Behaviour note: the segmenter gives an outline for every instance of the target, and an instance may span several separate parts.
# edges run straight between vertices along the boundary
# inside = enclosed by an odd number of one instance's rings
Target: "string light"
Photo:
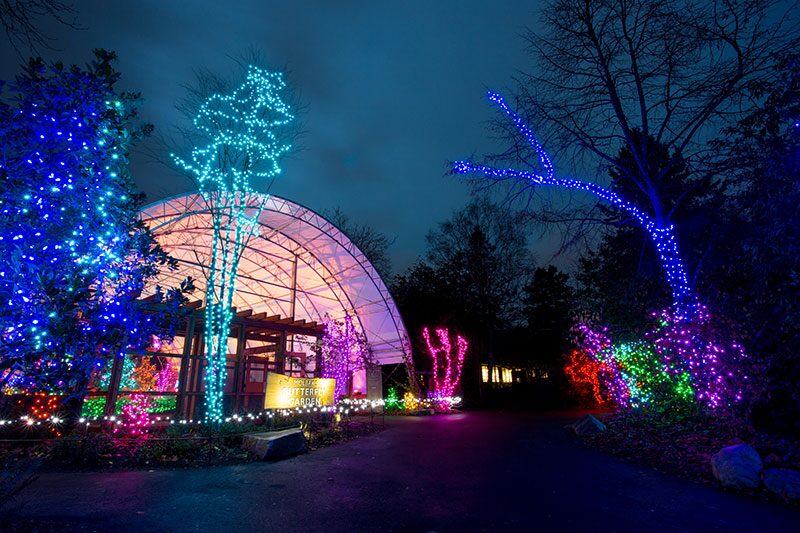
[[[416,398],[413,393],[409,391],[405,393],[402,402],[404,410],[414,411],[418,409],[421,403],[420,399]]]
[[[310,406],[242,413],[223,418],[220,422],[243,424],[283,417],[294,417],[313,414],[334,414],[347,415],[353,413],[371,413],[378,409],[386,408],[386,400],[343,398],[334,406]],[[408,391],[401,402],[402,408],[406,410],[415,410],[420,407],[437,409],[442,402],[446,402],[450,408],[460,405],[462,400],[459,396],[438,399],[428,398],[418,398]],[[178,425],[196,426],[217,423],[206,419],[180,419],[167,416],[150,416],[148,423],[139,425],[157,426]],[[30,425],[39,425],[43,422],[51,424],[60,424],[64,419],[56,414],[46,419],[37,419],[29,415],[25,415],[15,419],[0,419],[0,429],[11,429],[15,424]],[[108,427],[115,428],[123,423],[123,420],[115,415],[109,416],[82,416],[78,422],[86,427]]]
[[[4,358],[8,363],[0,373],[4,391],[24,394],[39,391],[75,396],[83,394],[92,373],[109,360],[141,347],[162,324],[145,313],[137,300],[145,283],[155,278],[164,258],[143,226],[137,223],[138,203],[128,171],[129,144],[136,135],[130,128],[136,112],[135,100],[127,96],[117,97],[114,88],[116,77],[110,63],[114,57],[98,52],[95,64],[87,71],[77,68],[45,68],[25,73],[6,85],[15,96],[5,109],[2,133],[4,151],[0,171],[4,186],[0,196],[0,338]]]
[[[146,439],[148,435],[148,426],[153,425],[149,411],[151,407],[150,398],[144,394],[133,394],[130,401],[123,406],[121,419],[112,432],[116,434],[121,434],[127,437],[134,437]]]
[[[596,330],[585,324],[578,324],[575,330],[578,349],[571,354],[565,369],[566,375],[578,390],[590,390],[596,402],[600,404],[609,403],[621,408],[654,407],[660,408],[677,403],[697,403],[712,410],[734,407],[743,400],[743,386],[750,378],[742,369],[747,356],[739,343],[720,334],[705,306],[698,305],[692,320],[687,322],[674,307],[652,315],[653,324],[641,340],[615,344],[608,337],[606,328]]]
[[[283,129],[294,119],[290,107],[280,98],[285,86],[282,74],[248,66],[243,84],[227,95],[217,94],[211,96],[202,104],[193,122],[201,141],[201,145],[193,147],[189,160],[173,155],[176,164],[196,178],[203,198],[209,207],[213,230],[206,288],[204,335],[206,356],[204,399],[206,420],[218,423],[224,419],[224,389],[227,377],[228,337],[233,316],[232,307],[236,284],[239,261],[246,244],[255,233],[267,196],[254,194],[257,181],[273,178],[281,173],[279,160],[292,146],[282,141]]]
[[[324,317],[325,333],[322,340],[322,377],[335,379],[334,398],[337,402],[347,394],[349,385],[353,372],[366,368],[371,362],[371,356],[369,347],[364,336],[357,332],[351,316],[347,313],[341,322],[334,321],[328,316]]]
[[[435,329],[439,342],[439,347],[434,347],[430,339],[429,327],[424,327],[422,333],[432,361],[433,381],[433,389],[430,393],[432,398],[437,399],[452,398],[457,385],[460,380],[464,359],[468,346],[467,340],[457,334],[456,338],[457,352],[454,356],[448,328],[439,328]],[[445,407],[449,406],[449,402],[443,400],[441,404]],[[438,356],[441,352],[444,357],[440,360]]]
[[[401,408],[400,400],[397,394],[397,391],[395,387],[389,387],[385,401],[385,408],[388,410],[396,410]]]
[[[503,169],[477,164],[470,161],[455,161],[452,166],[454,172],[460,174],[478,174],[494,179],[505,179],[509,178],[527,181],[537,185],[550,185],[588,192],[632,216],[647,233],[655,246],[668,283],[672,292],[673,302],[683,319],[689,319],[696,309],[696,301],[679,251],[673,224],[660,224],[649,215],[614,192],[589,182],[571,179],[556,178],[554,167],[549,156],[520,116],[509,108],[503,97],[498,93],[489,91],[488,99],[498,107],[514,124],[517,129],[536,152],[544,172],[540,173],[524,171],[509,168]]]

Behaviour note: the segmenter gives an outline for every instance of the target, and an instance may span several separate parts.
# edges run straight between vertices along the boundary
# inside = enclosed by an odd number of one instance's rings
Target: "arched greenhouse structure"
[[[264,205],[254,237],[250,239],[239,263],[236,293],[233,304],[236,310],[229,339],[228,376],[225,391],[225,407],[229,412],[261,410],[263,406],[266,374],[271,372],[305,378],[319,376],[319,355],[314,348],[323,334],[325,317],[340,321],[348,314],[358,330],[365,337],[377,365],[400,364],[410,360],[410,346],[404,325],[389,291],[373,265],[343,232],[317,213],[296,203],[274,196],[259,197]],[[156,362],[162,374],[165,364],[174,372],[175,390],[153,392],[173,394],[173,410],[179,419],[202,416],[204,357],[202,343],[203,300],[205,293],[205,270],[210,261],[212,235],[211,208],[199,193],[175,196],[143,208],[141,219],[153,232],[158,242],[179,263],[176,270],[163,269],[157,283],[164,287],[175,287],[191,275],[197,289],[189,299],[192,311],[170,345],[157,347]],[[356,371],[348,385],[350,394],[372,398],[382,397],[380,365],[369,371]],[[118,392],[125,393],[124,378]],[[106,405],[113,405],[116,399],[112,397]],[[125,374],[125,369],[117,369],[116,374]]]

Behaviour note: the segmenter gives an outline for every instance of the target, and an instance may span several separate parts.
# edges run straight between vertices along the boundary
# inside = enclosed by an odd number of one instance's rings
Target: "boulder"
[[[800,472],[794,470],[782,468],[772,468],[764,471],[763,476],[764,484],[769,491],[786,499],[791,500],[800,500]]]
[[[720,482],[723,487],[735,489],[753,489],[758,487],[761,479],[761,473],[763,466],[761,457],[753,447],[747,444],[738,444],[723,448],[711,457],[711,466],[714,477]]]
[[[588,436],[604,432],[607,428],[604,424],[592,415],[586,415],[575,423],[566,427],[574,432],[578,436]]]
[[[307,452],[308,447],[304,432],[299,428],[294,428],[285,430],[250,434],[244,436],[243,441],[243,445],[244,449],[256,456],[259,460],[271,461],[279,460]]]

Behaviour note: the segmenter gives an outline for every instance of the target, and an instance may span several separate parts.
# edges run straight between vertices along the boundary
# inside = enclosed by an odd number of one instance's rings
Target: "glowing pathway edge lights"
[[[494,179],[510,178],[529,181],[538,185],[551,185],[588,192],[631,215],[647,233],[653,242],[659,255],[659,259],[672,293],[673,303],[680,314],[688,318],[694,314],[696,302],[678,247],[673,225],[660,225],[649,215],[617,194],[593,183],[576,180],[555,177],[555,170],[549,156],[520,116],[509,108],[504,98],[497,92],[489,91],[487,96],[490,101],[497,105],[504,114],[511,119],[517,129],[534,149],[544,170],[544,174],[540,174],[508,168],[504,169],[478,164],[464,160],[452,162],[452,172],[459,174],[477,174]]]

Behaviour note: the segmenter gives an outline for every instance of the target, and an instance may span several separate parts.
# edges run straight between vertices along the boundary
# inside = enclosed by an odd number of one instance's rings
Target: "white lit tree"
[[[266,195],[253,193],[281,172],[279,160],[290,148],[288,127],[294,118],[292,110],[282,97],[286,82],[280,72],[270,72],[255,66],[248,66],[243,84],[228,94],[215,94],[205,99],[192,123],[198,139],[188,158],[172,155],[176,163],[194,178],[211,216],[213,232],[210,260],[206,266],[205,328],[204,336],[207,365],[205,375],[205,416],[208,421],[217,422],[223,418],[223,396],[226,377],[227,342],[233,315],[232,307],[240,258],[249,240],[255,235],[258,219],[264,207]]]

